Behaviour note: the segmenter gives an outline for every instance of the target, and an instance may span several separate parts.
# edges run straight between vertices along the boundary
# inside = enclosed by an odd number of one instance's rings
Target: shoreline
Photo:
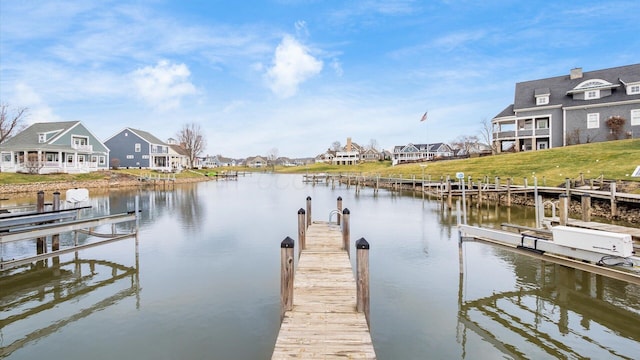
[[[134,178],[120,178],[116,179],[111,179],[80,181],[67,181],[39,182],[15,184],[4,184],[0,185],[0,194],[4,195],[11,194],[18,194],[22,195],[32,193],[36,193],[39,191],[63,191],[76,188],[99,189],[111,189],[152,186],[152,182],[142,182]],[[175,184],[182,184],[209,181],[213,179],[204,176],[201,178],[196,177],[190,178],[178,178],[171,181]]]

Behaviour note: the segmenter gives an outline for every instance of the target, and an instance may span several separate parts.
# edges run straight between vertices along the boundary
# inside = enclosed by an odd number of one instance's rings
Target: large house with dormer
[[[499,152],[538,150],[583,143],[596,142],[640,136],[640,64],[636,64],[587,72],[583,72],[581,68],[572,69],[568,75],[516,83],[514,102],[492,119],[494,148]],[[615,132],[611,125],[610,119],[622,119],[623,127]]]
[[[110,155],[112,166],[116,167],[133,168],[140,168],[164,171],[171,171],[171,157],[169,149],[169,145],[148,132],[127,127],[112,136],[105,141],[105,145],[111,150]]]
[[[33,124],[0,145],[0,171],[5,172],[18,172],[42,174],[53,173],[85,173],[100,170],[108,170],[109,149],[87,128],[79,121],[66,121],[64,122],[45,122]]]
[[[428,161],[449,159],[454,156],[454,151],[450,146],[444,143],[420,144],[410,144],[396,146],[394,147],[392,157],[392,165]]]

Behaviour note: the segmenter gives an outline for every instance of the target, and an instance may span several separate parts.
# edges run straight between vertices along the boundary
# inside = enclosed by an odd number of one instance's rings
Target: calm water
[[[297,209],[306,207],[306,196],[312,197],[314,219],[327,221],[339,195],[351,213],[351,239],[366,238],[370,243],[372,339],[379,359],[614,358],[637,358],[640,353],[640,287],[541,262],[482,244],[465,243],[461,276],[455,215],[441,209],[439,202],[381,191],[376,197],[369,188],[356,195],[353,188],[303,185],[301,176],[255,175],[234,181],[209,182],[178,188],[174,191],[119,191],[104,195],[92,194],[91,211],[96,214],[118,213],[133,209],[135,195],[140,197],[142,216],[137,252],[134,238],[61,257],[59,266],[50,259],[47,263],[0,273],[0,357],[11,359],[220,359],[269,359],[279,328],[279,301],[280,241],[287,236],[297,237]],[[515,207],[510,210],[487,205],[469,215],[469,221],[489,226],[507,221],[532,225],[533,210]],[[34,253],[34,242],[5,244],[1,249],[4,259]],[[63,236],[62,243],[74,242],[71,236]],[[82,235],[79,242],[94,241]]]

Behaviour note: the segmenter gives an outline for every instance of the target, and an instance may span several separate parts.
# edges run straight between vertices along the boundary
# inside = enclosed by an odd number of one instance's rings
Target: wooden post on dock
[[[618,215],[617,211],[616,192],[616,182],[612,182],[611,185],[611,201],[610,199],[611,214],[614,218]]]
[[[44,212],[45,201],[44,196],[44,191],[38,191],[37,194],[36,210],[39,214],[40,213]],[[37,254],[42,254],[46,252],[46,237],[38,237],[36,241],[37,243]]]
[[[311,201],[312,199],[309,195],[306,199],[306,216],[307,220],[306,223],[307,227],[311,225],[312,220],[311,213]]]
[[[363,312],[367,321],[367,325],[370,327],[370,322],[369,318],[370,310],[369,272],[369,253],[370,245],[364,238],[360,238],[355,244],[357,251],[356,263],[357,271],[356,275],[357,291],[357,304],[356,308],[358,312]]]
[[[343,248],[347,253],[350,259],[350,212],[348,208],[343,209],[343,221],[342,228],[343,244]]]
[[[281,291],[280,295],[281,299],[281,322],[284,317],[285,312],[293,309],[293,294],[294,272],[294,240],[287,236],[281,243]]]
[[[305,215],[305,210],[301,208],[298,211],[298,237],[299,249],[299,253],[306,248],[306,236]]]
[[[343,200],[341,196],[338,196],[337,201],[337,208],[338,212],[337,213],[337,225],[340,225],[341,223],[342,211],[342,206],[343,206],[342,202]]]
[[[570,198],[571,181],[570,178],[565,178],[565,182],[566,196]]]
[[[478,190],[477,201],[477,205],[479,208],[482,204],[482,180],[479,179],[478,182]]]
[[[52,210],[55,211],[59,211],[60,209],[60,192],[57,191],[53,193],[53,203]],[[59,246],[60,234],[55,234],[53,235],[52,236],[52,251],[56,251],[59,250]]]
[[[525,176],[523,180],[524,186],[525,190],[528,186],[528,178],[526,177]]]
[[[507,178],[507,207],[511,207],[511,190],[512,178]]]
[[[566,194],[560,194],[559,197],[559,224],[565,226],[563,225],[567,225],[568,218],[569,198]]]
[[[448,193],[447,198],[447,205],[449,210],[453,209],[452,208],[452,184],[450,179],[447,179],[447,189]]]
[[[591,196],[588,194],[583,194],[581,198],[582,212],[582,221],[587,222],[591,221]]]

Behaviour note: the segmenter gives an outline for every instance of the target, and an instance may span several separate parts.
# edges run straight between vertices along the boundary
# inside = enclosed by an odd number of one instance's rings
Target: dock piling
[[[350,259],[350,211],[347,207],[343,211],[342,238],[343,236],[343,248],[347,253]]]
[[[559,197],[559,224],[565,226],[563,225],[567,225],[568,220],[568,216],[569,198],[566,194],[560,194]]]
[[[581,198],[582,212],[582,221],[589,222],[591,221],[591,196],[588,194],[583,194]]]
[[[342,203],[343,200],[341,196],[338,196],[337,201],[337,208],[338,212],[337,213],[337,225],[339,225],[341,224],[342,208],[343,204]]]
[[[59,211],[60,209],[60,192],[57,191],[53,193],[53,201],[52,210],[55,211]],[[51,251],[55,251],[59,250],[60,245],[59,242],[60,238],[60,234],[53,234],[52,236],[52,240]]]
[[[312,221],[311,212],[311,201],[312,199],[309,195],[306,199],[306,207],[307,220],[306,222],[308,228],[310,226]]]
[[[285,312],[293,309],[293,294],[294,272],[294,240],[287,236],[281,243],[281,295],[280,293],[281,301],[281,322],[284,317]]]
[[[306,248],[306,236],[305,215],[305,211],[302,207],[298,211],[298,235],[299,251],[299,255],[302,250]]]
[[[370,246],[366,239],[360,238],[355,244],[357,251],[356,257],[357,275],[357,304],[356,308],[358,312],[364,312],[367,321],[367,325],[370,327],[370,322],[369,318],[370,308],[369,274],[369,252]]]

